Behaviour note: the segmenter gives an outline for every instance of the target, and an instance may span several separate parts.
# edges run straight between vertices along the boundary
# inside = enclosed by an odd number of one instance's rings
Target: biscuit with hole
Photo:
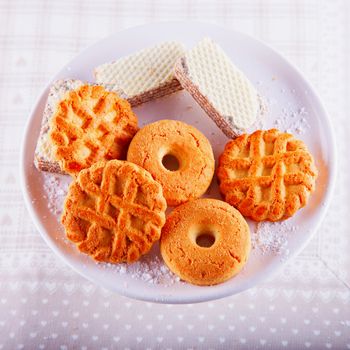
[[[239,273],[247,261],[251,247],[249,227],[242,215],[234,208],[225,202],[214,199],[200,199],[188,202],[174,209],[168,217],[162,231],[160,246],[162,256],[167,266],[183,280],[196,285],[214,285],[226,281]]]
[[[130,144],[127,156],[127,160],[137,164],[149,171],[156,180],[162,185],[165,198],[169,206],[176,206],[182,203],[198,198],[206,192],[212,180],[214,172],[215,164],[212,148],[207,138],[198,130],[192,126],[176,120],[162,120],[143,127],[135,136]]]

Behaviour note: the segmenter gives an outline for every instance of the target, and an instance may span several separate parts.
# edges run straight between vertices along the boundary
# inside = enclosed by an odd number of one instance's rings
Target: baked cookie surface
[[[132,111],[130,105],[127,101],[120,98],[116,93],[108,91],[101,86],[83,85],[77,89],[69,92],[64,99],[59,102],[55,112],[50,121],[50,131],[49,135],[50,141],[53,147],[53,153],[63,172],[67,173],[74,176],[78,174],[80,170],[87,168],[94,163],[100,160],[120,159],[125,157],[128,145],[138,129],[137,124],[137,117]]]
[[[250,250],[250,231],[247,223],[241,214],[234,208],[225,202],[214,199],[198,199],[184,204],[175,208],[168,217],[162,231],[160,246],[162,256],[168,267],[182,279],[188,282],[199,285],[212,285],[224,282],[238,273],[246,263]]]
[[[130,144],[127,156],[127,160],[137,164],[149,171],[156,180],[162,185],[165,197],[169,206],[176,206],[189,200],[198,198],[207,190],[212,180],[214,172],[215,164],[213,152],[209,141],[201,132],[192,126],[176,120],[162,120],[143,127],[135,136]],[[175,169],[169,170],[166,166],[166,159],[172,156],[177,163]]]
[[[113,160],[97,162],[89,168],[82,170],[70,186],[65,202],[61,220],[68,239],[76,244],[80,251],[89,255],[96,260],[110,263],[131,262],[138,260],[140,256],[148,252],[154,242],[160,238],[161,229],[165,222],[166,201],[163,196],[161,187],[148,172],[136,165],[125,161]]]
[[[311,193],[315,188],[315,184],[318,173],[312,156],[303,142],[292,135],[275,129],[265,131],[259,130],[249,135],[245,134],[229,142],[220,157],[217,173],[220,185],[220,190],[224,197],[225,201],[237,208],[245,216],[250,217],[256,221],[268,220],[273,221],[283,220],[295,214],[297,210],[305,206]]]

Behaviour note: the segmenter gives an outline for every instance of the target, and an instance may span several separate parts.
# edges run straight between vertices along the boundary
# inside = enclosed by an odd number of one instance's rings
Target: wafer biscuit
[[[175,76],[180,82],[183,88],[187,90],[198,103],[214,121],[218,126],[229,138],[233,138],[244,132],[256,122],[260,114],[260,100],[256,90],[248,79],[231,61],[222,49],[209,38],[205,38],[185,54],[182,58],[177,61],[175,69]]]
[[[97,83],[106,84],[111,84],[114,90],[122,97],[128,100],[134,106],[172,93],[182,88],[174,75],[174,67],[176,60],[183,56],[185,51],[182,44],[175,42],[165,42],[152,47],[147,48],[112,62],[103,64],[95,68],[94,73]]]

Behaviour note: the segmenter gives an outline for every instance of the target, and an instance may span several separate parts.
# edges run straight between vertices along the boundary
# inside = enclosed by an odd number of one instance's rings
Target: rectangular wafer
[[[197,102],[229,138],[233,138],[243,133],[256,122],[260,114],[260,100],[257,91],[245,75],[233,64],[229,58],[221,48],[209,38],[206,38],[201,41],[193,48],[187,51],[183,57],[177,61],[175,69],[175,76],[180,82],[184,89],[188,91]]]
[[[120,96],[128,100],[132,106],[138,105],[160,97],[165,96],[182,89],[180,84],[174,75],[174,66],[176,61],[185,54],[185,50],[183,45],[177,42],[165,42],[142,50],[128,56],[123,57],[113,62],[103,64],[95,68],[94,75],[97,83],[102,84],[109,84],[113,86],[113,90],[117,92]]]

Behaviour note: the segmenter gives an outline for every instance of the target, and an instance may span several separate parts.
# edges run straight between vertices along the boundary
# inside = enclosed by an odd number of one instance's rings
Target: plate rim
[[[87,51],[107,40],[119,33],[142,28],[163,25],[167,26],[180,25],[194,25],[199,24],[219,29],[245,37],[266,47],[286,63],[291,69],[295,71],[305,86],[311,93],[314,105],[316,104],[321,113],[326,124],[325,128],[329,130],[327,134],[331,148],[329,149],[328,178],[328,187],[325,191],[324,198],[324,203],[320,209],[318,222],[312,228],[307,238],[303,240],[301,244],[288,255],[286,261],[289,261],[302,251],[319,229],[329,208],[334,191],[338,168],[337,145],[335,139],[334,129],[329,116],[316,89],[308,80],[298,67],[297,67],[287,58],[268,44],[257,38],[243,32],[215,24],[202,21],[158,21],[125,28],[114,32],[109,35],[98,40],[78,52],[55,73],[47,82],[39,94],[31,108],[26,121],[21,141],[20,156],[20,185],[24,199],[25,205],[30,215],[31,220],[43,239],[53,252],[67,265],[80,275],[96,285],[104,288],[89,275],[72,264],[66,257],[59,247],[54,244],[49,237],[41,221],[37,216],[32,204],[32,200],[27,190],[25,149],[29,138],[29,130],[32,123],[36,117],[35,112],[40,102],[48,93],[49,87],[59,73],[63,71],[76,57],[82,55]],[[266,269],[263,274],[257,276],[244,282],[233,292],[229,289],[217,292],[215,296],[203,296],[180,298],[173,294],[157,298],[127,289],[119,288],[111,291],[123,296],[149,302],[165,303],[170,304],[180,304],[197,303],[219,299],[238,294],[255,286],[263,281],[270,279],[273,275],[277,274],[285,264],[284,261],[277,265],[273,264]]]

